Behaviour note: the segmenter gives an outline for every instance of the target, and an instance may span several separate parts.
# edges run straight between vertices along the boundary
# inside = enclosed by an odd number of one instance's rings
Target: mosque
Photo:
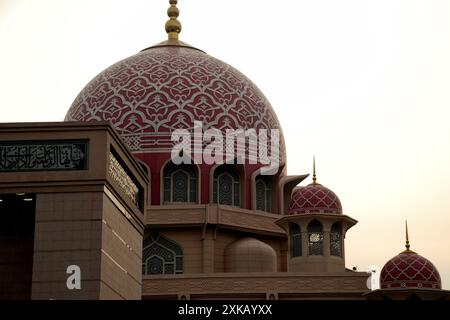
[[[430,261],[411,250],[407,236],[405,250],[387,262],[380,273],[380,289],[371,291],[367,285],[370,274],[347,268],[345,262],[345,235],[358,221],[345,214],[337,194],[317,181],[315,162],[311,182],[307,174],[287,175],[286,154],[281,125],[272,106],[255,84],[233,67],[180,40],[181,25],[176,0],[171,0],[166,25],[167,39],[113,65],[100,73],[83,88],[68,111],[63,123],[0,123],[0,212],[3,220],[0,226],[0,299],[240,299],[263,300],[320,299],[450,299],[450,291],[442,290],[439,272]],[[228,130],[277,130],[280,134],[276,144],[272,137],[267,140],[278,147],[271,152],[280,161],[273,174],[264,174],[265,164],[248,161],[255,147],[248,138],[240,146],[244,151],[244,158],[216,163],[195,162],[196,152],[206,146],[203,141],[194,141],[192,161],[173,163],[173,132],[179,128],[193,133],[195,121],[202,123],[202,130],[214,129],[224,133]],[[234,143],[225,147],[233,152],[239,148],[239,143]],[[79,282],[78,286],[70,286],[71,281]]]

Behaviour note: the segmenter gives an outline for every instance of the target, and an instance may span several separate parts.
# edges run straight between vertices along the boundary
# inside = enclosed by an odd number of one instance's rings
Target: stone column
[[[330,256],[330,232],[328,231],[324,231],[323,234],[323,255],[325,258],[329,258]]]
[[[214,234],[214,230],[211,228],[206,228],[203,235],[202,242],[202,272],[205,273],[213,273],[214,271],[214,254],[215,252],[214,247],[215,243]]]
[[[306,257],[309,256],[309,248],[308,243],[309,245],[309,238],[308,240],[309,235],[306,229],[304,232],[302,228],[301,230],[302,248],[302,257]]]

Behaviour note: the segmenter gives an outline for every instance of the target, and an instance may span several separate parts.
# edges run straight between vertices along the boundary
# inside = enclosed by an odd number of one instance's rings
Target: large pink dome
[[[195,121],[203,122],[203,130],[214,128],[225,134],[228,129],[254,129],[258,133],[260,129],[266,129],[271,146],[270,136],[271,130],[279,129],[279,148],[275,148],[271,158],[278,157],[280,166],[284,165],[286,157],[284,140],[278,119],[269,102],[253,82],[237,70],[225,63],[208,55],[202,51],[177,40],[170,39],[121,61],[104,70],[85,86],[74,101],[65,118],[66,121],[109,121],[117,130],[136,157],[148,165],[151,175],[151,204],[159,204],[161,200],[160,182],[162,169],[171,158],[172,147],[175,143],[171,141],[172,132],[177,129],[187,129],[192,133]],[[242,165],[242,176],[245,186],[243,191],[244,207],[251,208],[251,176],[264,165],[247,163]],[[210,203],[209,175],[214,169],[213,165],[204,163],[199,165],[201,181],[201,203]],[[249,159],[249,141],[245,145],[246,150],[239,149],[239,144],[234,142],[235,151],[245,151],[245,157]],[[224,152],[229,148],[224,138]],[[195,148],[201,147],[196,143]]]
[[[80,121],[103,120],[110,121],[116,128],[132,151],[139,153],[170,152],[173,143],[170,138],[173,130],[180,128],[192,129],[194,121],[202,121],[205,130],[212,127],[224,131],[228,129],[281,129],[278,119],[269,102],[253,82],[237,70],[225,63],[206,54],[202,51],[180,42],[177,46],[164,43],[152,47],[119,62],[106,69],[93,79],[79,94],[65,117],[65,121]],[[284,142],[281,134],[280,149],[280,159],[283,163],[285,158]]]

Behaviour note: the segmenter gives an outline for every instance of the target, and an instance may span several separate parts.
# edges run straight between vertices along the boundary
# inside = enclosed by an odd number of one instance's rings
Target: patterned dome
[[[285,156],[284,143],[279,122],[269,102],[253,82],[237,70],[225,63],[206,54],[202,51],[181,42],[174,43],[163,42],[117,63],[106,69],[93,79],[79,94],[65,117],[65,121],[110,121],[121,135],[132,151],[139,153],[170,153],[172,147],[171,134],[173,130],[183,128],[191,130],[194,126],[194,121],[203,121],[203,129],[216,128],[223,132],[227,129],[280,129],[280,163],[284,162]]]
[[[307,186],[295,189],[292,195],[288,211],[291,214],[325,213],[326,214],[342,214],[342,206],[340,200],[334,192],[318,183],[312,183]]]
[[[381,271],[380,278],[380,285],[381,289],[402,288],[420,288],[441,289],[441,281],[439,273],[435,266],[430,261],[411,250],[405,250],[387,262]]]

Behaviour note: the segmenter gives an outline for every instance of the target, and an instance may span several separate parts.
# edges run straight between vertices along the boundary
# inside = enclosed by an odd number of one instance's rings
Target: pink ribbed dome
[[[441,289],[441,279],[437,269],[429,260],[410,250],[406,250],[391,259],[386,263],[381,271],[380,278],[380,285],[381,289],[404,288],[416,288],[420,289],[424,288],[435,289]]]
[[[314,213],[337,214],[342,214],[342,205],[337,195],[331,190],[318,183],[312,183],[305,187],[300,187],[293,192],[288,210],[289,214],[303,214]]]

